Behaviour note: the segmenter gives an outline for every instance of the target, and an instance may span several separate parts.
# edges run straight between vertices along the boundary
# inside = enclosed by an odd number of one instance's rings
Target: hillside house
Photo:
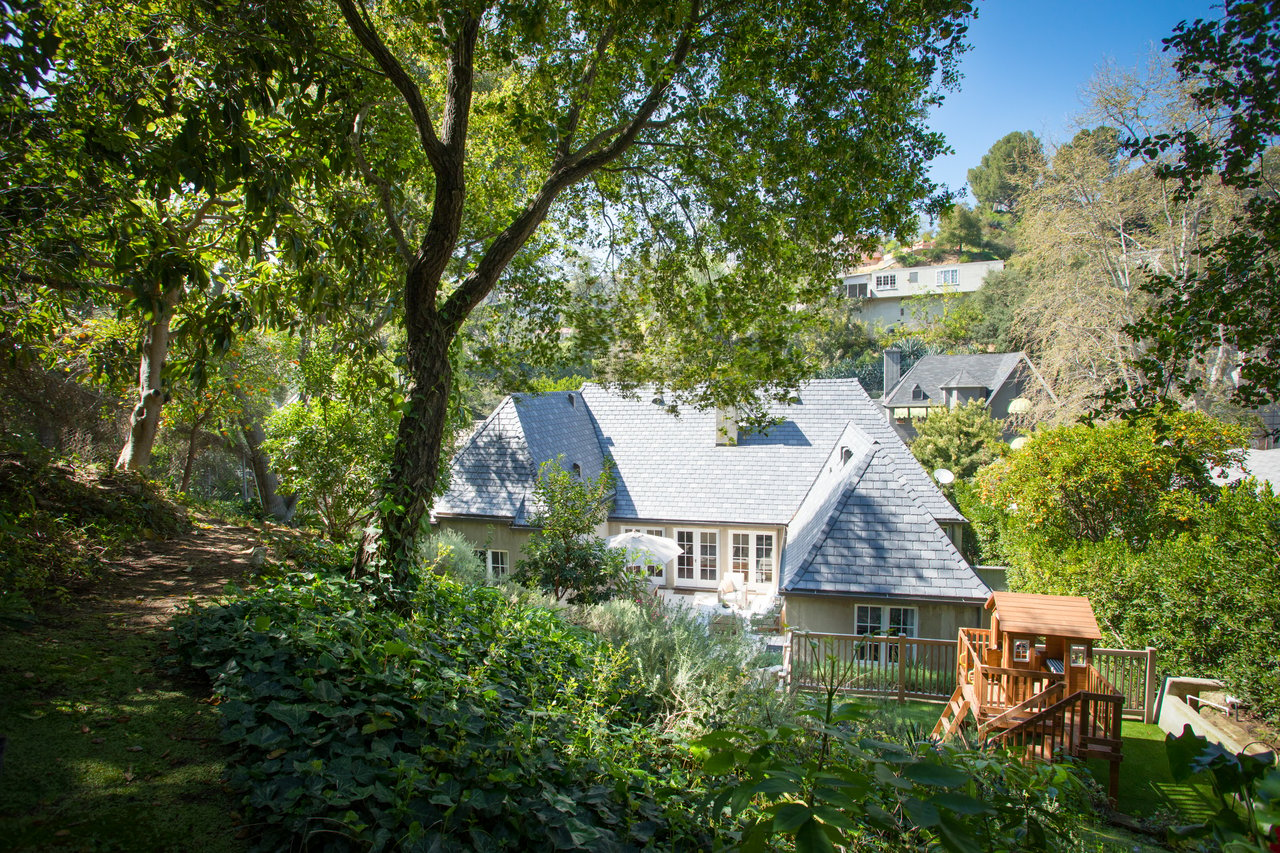
[[[645,567],[652,583],[677,593],[719,589],[727,575],[752,601],[783,595],[787,624],[810,630],[851,633],[893,631],[915,636],[948,637],[961,627],[981,625],[981,605],[990,591],[953,546],[966,522],[939,491],[855,379],[818,380],[801,387],[794,403],[772,407],[778,423],[760,434],[740,430],[730,414],[679,406],[673,414],[660,395],[629,399],[594,384],[577,391],[507,397],[454,457],[448,491],[436,502],[432,521],[441,527],[457,530],[481,546],[491,570],[500,574],[516,564],[532,531],[532,491],[541,462],[559,458],[563,467],[585,477],[597,476],[609,458],[616,477],[611,513],[598,533],[603,537],[635,529],[675,539],[685,552],[667,565]]]
[[[846,298],[860,300],[859,313],[869,328],[879,327],[886,331],[918,330],[942,313],[946,297],[978,291],[989,273],[1003,269],[1004,262],[999,260],[903,267],[890,255],[876,262],[859,267],[843,275],[838,285],[838,293]]]

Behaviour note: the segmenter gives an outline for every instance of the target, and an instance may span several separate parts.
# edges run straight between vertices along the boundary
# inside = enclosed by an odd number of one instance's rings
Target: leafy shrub
[[[223,606],[192,611],[175,625],[175,645],[184,661],[211,672],[225,722],[224,739],[239,752],[231,783],[244,792],[254,821],[265,828],[262,847],[328,849],[609,849],[706,847],[711,837],[688,799],[698,775],[685,747],[654,735],[648,697],[629,655],[542,609],[513,605],[500,588],[461,586],[448,579],[426,579],[410,620],[379,611],[369,587],[333,576],[304,573]]]
[[[422,571],[446,575],[463,584],[482,585],[491,583],[486,566],[475,554],[476,545],[457,531],[444,529],[422,540],[419,546],[419,561]]]
[[[806,726],[736,727],[706,734],[697,744],[706,751],[705,770],[721,777],[712,812],[725,810],[741,818],[741,827],[732,833],[737,847],[760,849],[786,838],[798,853],[833,850],[836,844],[861,851],[946,850],[961,853],[984,850],[1075,850],[1072,836],[1090,811],[1090,783],[1072,765],[1031,762],[1025,765],[1009,756],[937,746],[925,740],[908,746],[884,742],[867,723],[867,712],[853,704],[836,707],[830,696],[826,702],[804,712],[811,722]]]
[[[757,685],[751,672],[759,647],[742,633],[711,633],[707,625],[688,609],[653,600],[642,603],[622,599],[572,610],[571,618],[609,642],[629,649],[638,683],[657,702],[665,729],[687,732],[695,725],[718,725],[726,719],[739,723],[771,712],[776,719],[786,699],[773,690]]]

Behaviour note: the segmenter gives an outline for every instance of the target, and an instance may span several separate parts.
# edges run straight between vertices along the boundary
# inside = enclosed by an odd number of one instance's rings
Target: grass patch
[[[911,700],[899,702],[895,699],[868,697],[857,697],[850,700],[841,699],[840,701],[849,701],[858,706],[865,707],[875,717],[894,724],[894,728],[905,726],[911,726],[927,737],[939,719],[945,704]]]
[[[1163,730],[1156,726],[1125,720],[1122,727],[1123,757],[1120,767],[1120,787],[1117,806],[1119,811],[1138,817],[1150,817],[1162,812],[1176,812],[1190,822],[1205,820],[1215,811],[1211,791],[1207,782],[1195,780],[1179,783],[1173,781],[1166,756]],[[1089,761],[1090,770],[1105,788],[1108,770],[1106,761]]]
[[[192,697],[208,689],[169,675],[156,659],[167,652],[163,634],[124,630],[112,614],[83,612],[55,624],[42,624],[23,631],[0,629],[0,715],[8,741],[0,782],[0,836],[12,850],[240,850],[231,816],[239,803],[222,786],[226,752],[219,744],[214,710]]]

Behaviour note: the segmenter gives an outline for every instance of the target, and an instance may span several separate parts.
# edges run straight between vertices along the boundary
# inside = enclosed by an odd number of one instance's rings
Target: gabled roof
[[[596,478],[603,469],[604,459],[588,409],[577,392],[539,395],[520,394],[506,397],[454,457],[449,488],[435,503],[434,513],[509,517],[517,524],[525,524],[535,508],[532,504],[532,491],[540,466],[547,461],[559,458],[567,471],[578,463],[584,477]]]
[[[987,609],[994,609],[1002,633],[1038,636],[1054,636],[1084,639],[1101,640],[1101,633],[1089,599],[1081,596],[1063,596],[995,591],[986,604]]]
[[[840,442],[854,451],[846,460],[839,450],[829,458],[826,472],[819,477],[788,529],[788,543],[782,555],[782,593],[843,593],[875,597],[960,600],[978,603],[991,591],[956,550],[935,519],[918,508],[912,484],[902,477],[887,447],[851,426]]]
[[[918,361],[880,401],[883,406],[911,406],[911,389],[918,385],[925,393],[929,400],[941,404],[943,396],[942,388],[984,388],[991,392],[998,390],[1022,363],[1030,364],[1023,352],[1009,353],[925,356]]]
[[[563,453],[565,468],[578,461],[585,477],[598,474],[606,454],[616,467],[614,518],[738,524],[788,524],[850,422],[880,444],[884,453],[912,488],[913,506],[941,521],[964,521],[913,457],[855,379],[816,380],[800,387],[795,404],[770,407],[783,421],[762,435],[740,434],[736,447],[715,445],[716,413],[681,405],[674,416],[648,392],[630,400],[595,384],[584,385],[576,407],[569,405],[565,391],[539,395],[516,394],[506,399],[455,457],[448,491],[435,503],[435,514],[510,517],[520,524],[532,509],[527,505],[540,463]]]
[[[675,417],[646,395],[630,400],[596,385],[588,385],[582,390],[596,424],[600,442],[615,464],[618,476],[613,517],[712,522],[788,524],[846,426],[851,422],[881,442],[906,475],[916,483],[921,506],[940,520],[964,520],[928,477],[855,379],[815,380],[800,387],[793,405],[773,404],[769,412],[784,420],[761,435],[740,433],[736,446],[715,445],[716,413],[681,405]]]

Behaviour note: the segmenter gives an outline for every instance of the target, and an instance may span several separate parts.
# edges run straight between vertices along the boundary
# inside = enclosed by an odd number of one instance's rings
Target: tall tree
[[[725,367],[678,379],[674,393],[706,403],[750,398],[740,372],[774,362],[738,355],[777,345],[769,321],[786,321],[790,306],[822,292],[853,251],[869,249],[882,233],[905,236],[933,189],[923,170],[943,141],[923,128],[924,106],[953,81],[969,0],[885,0],[871,4],[807,0],[773,3],[716,0],[535,2],[378,3],[338,0],[350,39],[337,38],[322,8],[309,8],[311,36],[324,32],[327,52],[341,52],[384,91],[369,92],[365,114],[367,179],[379,187],[404,268],[405,367],[410,386],[381,505],[381,559],[397,583],[408,583],[414,542],[436,483],[453,377],[449,350],[470,314],[494,293],[533,302],[543,295],[532,282],[504,278],[547,218],[575,224],[581,238],[638,265],[619,269],[621,287],[645,294],[654,330],[691,320],[705,330],[704,351]],[[236,7],[237,13],[270,22],[273,5]],[[708,258],[732,258],[726,275],[707,274]],[[404,201],[415,193],[426,202],[420,216]],[[358,568],[375,552],[365,547]]]
[[[1150,343],[1140,365],[1152,376],[1154,392],[1197,393],[1220,378],[1227,355],[1239,354],[1238,378],[1233,394],[1240,403],[1255,404],[1280,398],[1280,276],[1280,161],[1272,148],[1280,137],[1280,0],[1227,1],[1222,19],[1182,22],[1164,45],[1174,56],[1174,66],[1206,120],[1198,124],[1153,132],[1141,127],[1126,135],[1126,146],[1158,162],[1160,175],[1177,183],[1181,198],[1193,198],[1217,182],[1241,192],[1246,200],[1229,227],[1193,251],[1201,263],[1153,277],[1147,286],[1157,302],[1150,314],[1131,325],[1132,334]]]
[[[976,167],[969,169],[967,177],[975,201],[998,213],[1011,213],[1016,210],[1018,199],[1027,186],[1027,178],[1044,166],[1043,145],[1031,131],[1013,131],[995,142]]]
[[[257,50],[248,58],[209,35],[214,19],[196,4],[175,0],[171,4],[94,6],[75,2],[5,5],[6,54],[16,54],[26,75],[4,75],[6,118],[25,129],[6,138],[2,169],[8,182],[0,238],[9,285],[68,305],[129,311],[142,319],[137,362],[137,395],[117,467],[140,471],[148,467],[165,399],[174,334],[207,335],[206,348],[226,349],[236,331],[244,328],[246,302],[234,283],[254,280],[274,249],[270,237],[283,200],[303,173],[313,180],[333,140],[321,131],[307,136],[279,120],[305,109],[311,129],[324,126],[330,82],[320,83],[320,66],[301,49],[291,56]]]
[[[1163,177],[1153,165],[1120,146],[1121,136],[1137,131],[1172,132],[1197,125],[1207,119],[1168,65],[1157,58],[1141,70],[1104,69],[1087,89],[1090,108],[1083,119],[1093,125],[1059,148],[1022,197],[1017,235],[1019,251],[1010,264],[1031,282],[1018,308],[1017,321],[1031,354],[1060,399],[1044,415],[1066,421],[1092,410],[1109,391],[1130,404],[1147,396],[1153,385],[1141,359],[1148,341],[1130,335],[1126,329],[1147,314],[1151,300],[1143,285],[1154,276],[1165,274],[1180,278],[1195,274],[1201,259],[1194,250],[1228,229],[1240,197],[1217,182],[1209,182],[1197,193],[1179,198],[1174,183]],[[1221,372],[1217,380],[1220,388],[1230,377]]]

